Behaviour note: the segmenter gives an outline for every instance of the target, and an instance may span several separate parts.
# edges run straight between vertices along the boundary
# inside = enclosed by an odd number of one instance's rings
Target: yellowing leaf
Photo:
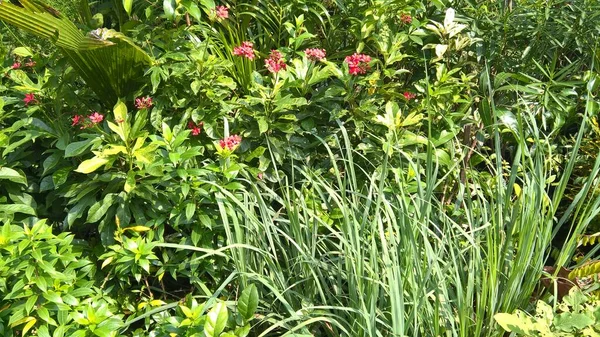
[[[114,257],[110,256],[112,257],[109,257],[102,263],[101,268],[102,269],[108,265],[113,261]]]
[[[128,227],[124,229],[126,230],[130,230],[136,232],[143,232],[151,230],[151,228],[144,226],[131,226],[133,227]]]
[[[437,57],[440,58],[444,55],[448,48],[448,45],[442,44],[437,44],[435,47],[435,52]]]
[[[106,164],[109,160],[105,158],[95,157],[94,158],[83,161],[78,167],[75,171],[81,173],[88,174],[93,172],[99,168],[100,167]]]

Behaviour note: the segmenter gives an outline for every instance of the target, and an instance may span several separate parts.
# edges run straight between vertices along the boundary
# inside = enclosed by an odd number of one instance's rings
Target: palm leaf
[[[93,31],[86,35],[77,28],[71,20],[49,6],[38,0],[19,0],[23,8],[7,2],[0,1],[0,20],[38,36],[50,39],[68,59],[70,63],[92,90],[108,105],[114,104],[119,98],[125,96],[138,88],[138,81],[152,61],[151,57],[124,35],[113,30],[101,29]]]

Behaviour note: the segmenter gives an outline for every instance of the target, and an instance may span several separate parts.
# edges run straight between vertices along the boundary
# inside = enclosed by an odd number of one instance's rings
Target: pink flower
[[[228,11],[229,9],[225,6],[216,6],[215,10],[217,18],[220,19],[227,19],[229,16]]]
[[[242,139],[239,135],[233,135],[231,136],[220,140],[219,144],[222,149],[226,149],[230,151],[234,151],[239,145],[240,144]]]
[[[32,60],[29,60],[29,61],[25,63],[26,68],[27,67],[30,67],[31,68],[36,66],[36,62]]]
[[[305,50],[305,53],[308,59],[312,61],[320,61],[325,58],[326,54],[326,53],[325,49],[319,49],[315,48],[311,49],[310,48]]]
[[[280,71],[281,70],[285,70],[287,66],[284,59],[283,60],[282,55],[279,51],[275,50],[272,50],[268,59],[265,60],[265,65],[268,70],[272,73],[276,73]]]
[[[152,107],[153,103],[152,98],[148,96],[146,97],[139,97],[135,99],[135,105],[137,109],[146,109]]]
[[[23,100],[26,106],[33,102],[33,103],[37,102],[37,101],[34,94],[32,93],[27,93],[29,94],[25,94],[25,98]]]
[[[253,43],[248,41],[244,41],[241,45],[234,48],[233,53],[236,56],[240,56],[248,58],[249,60],[253,60],[255,58],[253,46]]]
[[[263,172],[259,172],[257,175],[257,179],[259,180],[263,180]]]
[[[83,116],[79,115],[76,115],[72,117],[72,126],[75,126],[82,122]]]
[[[404,92],[403,94],[406,100],[410,100],[415,98],[417,94],[409,92]]]
[[[13,63],[13,64],[11,68],[14,69],[19,69],[21,67],[21,63],[20,62],[17,62]]]
[[[191,133],[193,136],[197,136],[200,135],[202,126],[203,126],[203,122],[200,122],[197,124],[192,121],[189,121],[188,124],[188,129],[192,129]]]
[[[99,112],[94,112],[94,113],[88,116],[89,120],[94,124],[97,124],[103,121],[104,117],[103,115],[98,113]]]
[[[402,23],[407,25],[412,23],[412,17],[408,14],[402,14],[400,19]]]
[[[365,74],[370,67],[368,63],[371,61],[371,57],[367,55],[354,53],[354,54],[345,58],[345,62],[348,64],[350,74],[353,75]]]

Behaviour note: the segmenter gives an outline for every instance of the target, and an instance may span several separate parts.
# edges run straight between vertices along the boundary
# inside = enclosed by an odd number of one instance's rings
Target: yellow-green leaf
[[[128,15],[131,16],[131,15],[133,0],[123,0],[123,6]]]
[[[96,170],[107,163],[108,163],[109,160],[105,158],[95,157],[94,158],[83,161],[78,167],[75,171],[77,172],[86,174],[94,172]]]

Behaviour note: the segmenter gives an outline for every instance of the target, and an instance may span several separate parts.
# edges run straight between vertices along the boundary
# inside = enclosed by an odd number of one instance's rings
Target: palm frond
[[[137,81],[142,77],[147,66],[151,64],[151,57],[124,35],[113,30],[101,29],[93,31],[86,35],[79,30],[71,20],[54,9],[38,0],[19,0],[23,8],[7,2],[0,2],[0,20],[38,36],[49,39],[62,51],[73,67],[97,95],[101,99],[109,105],[138,88]]]

